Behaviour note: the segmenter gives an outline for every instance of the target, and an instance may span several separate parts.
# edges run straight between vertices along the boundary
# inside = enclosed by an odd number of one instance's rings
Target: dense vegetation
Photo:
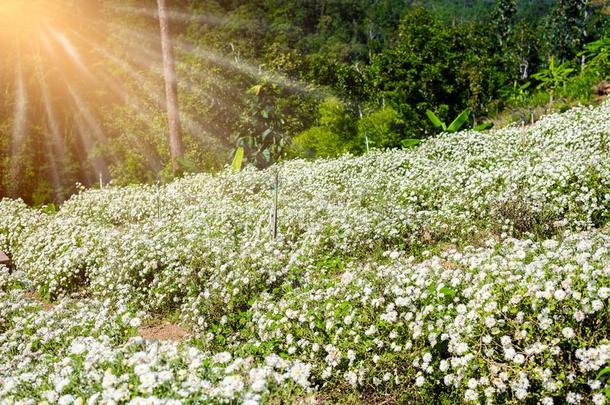
[[[449,134],[423,141],[420,147],[310,162],[295,159],[264,170],[192,175],[163,186],[138,185],[82,191],[63,204],[59,212],[43,211],[13,200],[0,201],[0,248],[13,258],[13,271],[0,265],[0,401],[31,403],[115,402],[152,403],[212,402],[277,403],[309,400],[422,403],[427,402],[475,402],[606,403],[610,394],[610,286],[610,141],[610,102],[595,108],[578,108],[542,119],[530,127]],[[140,338],[140,327],[160,318],[185,325],[192,337],[177,343]],[[277,237],[272,236],[269,212],[274,200],[272,186],[276,171],[280,176]]]
[[[187,171],[216,171],[229,162],[237,146],[245,147],[247,162],[261,168],[287,157],[326,157],[345,153],[360,154],[368,149],[410,147],[439,131],[425,115],[428,109],[448,124],[465,109],[471,111],[466,125],[474,126],[490,121],[500,124],[535,120],[544,113],[579,103],[596,102],[592,88],[607,79],[610,72],[607,7],[606,1],[559,0],[555,1],[498,0],[490,1],[317,0],[313,1],[257,0],[173,1],[171,20],[178,60],[179,98],[188,154],[182,163]],[[66,0],[54,23],[71,28],[60,32],[49,30],[32,45],[31,38],[20,38],[19,47],[0,30],[3,62],[0,66],[0,80],[4,90],[0,99],[0,196],[22,197],[30,204],[61,201],[76,191],[74,184],[118,183],[151,182],[170,178],[158,29],[153,0],[112,1]]]

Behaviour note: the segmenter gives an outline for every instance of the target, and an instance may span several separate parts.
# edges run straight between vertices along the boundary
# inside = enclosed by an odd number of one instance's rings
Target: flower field
[[[262,171],[190,176],[160,187],[146,185],[81,191],[54,213],[29,208],[19,201],[0,201],[0,249],[10,255],[15,269],[0,266],[0,403],[169,403],[350,402],[521,403],[608,403],[610,394],[610,174],[610,102],[595,108],[580,108],[545,118],[530,127],[442,135],[410,150],[375,152],[362,156],[312,162],[290,161]],[[161,318],[183,325],[189,336],[179,341],[141,338],[139,330]],[[276,169],[280,174],[277,239],[271,233],[272,184]]]

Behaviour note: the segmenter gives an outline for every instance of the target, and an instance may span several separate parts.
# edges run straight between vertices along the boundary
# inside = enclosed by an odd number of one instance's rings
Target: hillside
[[[0,5],[0,89],[0,198],[22,198],[27,205],[62,204],[74,194],[76,182],[91,188],[102,182],[120,185],[167,182],[185,173],[217,173],[243,148],[244,164],[262,169],[291,158],[335,158],[347,153],[362,155],[370,148],[398,149],[438,135],[441,131],[428,110],[448,125],[464,113],[461,129],[526,122],[579,105],[598,105],[610,92],[610,0],[593,0],[181,0],[1,0]],[[159,4],[168,3],[163,19],[167,21],[166,54],[161,43]],[[167,99],[166,82],[175,82],[176,94]],[[168,117],[168,108],[179,113],[176,119]],[[171,132],[175,148],[167,141]]]
[[[53,213],[30,208],[18,200],[0,201],[0,249],[10,255],[15,269],[0,266],[0,403],[72,402],[80,398],[88,403],[193,401],[258,403],[271,401],[420,402],[425,400],[452,403],[479,402],[606,403],[609,393],[606,367],[610,366],[610,231],[610,102],[595,108],[579,108],[547,117],[528,127],[511,127],[482,133],[467,131],[426,140],[417,148],[310,162],[296,159],[262,171],[224,172],[213,175],[192,175],[163,186],[110,187],[79,192]],[[270,219],[275,171],[280,175],[278,198],[278,238],[272,236]],[[145,329],[169,324],[184,331],[185,337],[142,336]]]

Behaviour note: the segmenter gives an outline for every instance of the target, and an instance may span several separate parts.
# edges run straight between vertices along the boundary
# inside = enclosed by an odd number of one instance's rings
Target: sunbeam
[[[237,23],[234,19],[229,19],[219,14],[205,13],[207,14],[200,14],[188,13],[175,10],[171,10],[169,13],[169,18],[174,21],[186,22],[203,24],[207,24],[215,26],[221,26],[227,24],[228,22]],[[116,5],[112,8],[117,12],[126,12],[135,15],[158,19],[158,13],[157,9],[152,9],[144,7],[138,7],[122,5]]]
[[[24,141],[27,123],[27,109],[28,99],[24,79],[23,69],[20,60],[18,60],[15,81],[15,99],[12,138],[12,154],[17,155],[20,151]]]
[[[90,43],[90,45],[105,58],[117,66],[133,80],[137,84],[139,88],[143,89],[148,99],[152,101],[157,108],[165,108],[165,101],[161,89],[155,89],[151,83],[146,78],[140,74],[126,61],[119,58],[114,55],[107,49],[98,44]],[[194,119],[182,110],[181,115],[187,129],[195,136],[201,140],[205,139],[203,133],[219,135],[223,131],[212,124],[204,124]],[[160,68],[154,69],[148,68],[158,76],[161,77],[162,73]]]
[[[56,198],[60,198],[62,186],[59,171],[60,162],[66,161],[66,148],[64,140],[61,135],[60,128],[50,97],[48,86],[44,73],[38,67],[36,75],[39,86],[46,115],[46,128],[50,136],[45,139],[45,146],[47,150],[47,157],[51,165],[53,188],[56,194]]]
[[[46,28],[61,46],[69,57],[72,62],[80,69],[81,73],[85,74],[90,78],[93,76],[90,70],[84,63],[81,56],[76,48],[69,39],[62,33],[51,27]]]
[[[108,165],[104,158],[95,154],[95,147],[105,143],[106,137],[101,126],[87,107],[84,101],[70,83],[66,81],[67,88],[76,109],[80,114],[76,120],[82,141],[89,158],[91,159],[96,173],[101,173],[107,177],[109,173],[108,170]],[[93,140],[92,138],[90,134],[93,134]],[[95,141],[97,141],[97,146]]]

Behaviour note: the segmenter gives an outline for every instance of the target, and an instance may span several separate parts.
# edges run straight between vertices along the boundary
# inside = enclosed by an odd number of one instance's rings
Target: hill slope
[[[532,127],[443,135],[413,150],[380,152],[311,163],[295,160],[264,171],[192,176],[160,188],[141,186],[84,191],[67,202],[57,214],[46,214],[10,200],[0,202],[0,249],[9,253],[19,272],[0,271],[0,399],[27,399],[69,402],[75,398],[122,401],[140,397],[233,401],[312,398],[414,401],[426,399],[461,401],[581,400],[603,402],[606,377],[595,375],[609,362],[610,235],[604,226],[610,215],[610,103],[600,107],[576,109],[543,119]],[[157,342],[136,337],[141,321],[150,322],[148,313],[179,318],[195,338],[181,342]],[[274,171],[279,170],[279,237],[274,240],[269,229]],[[32,293],[33,289],[55,305],[42,305]]]

